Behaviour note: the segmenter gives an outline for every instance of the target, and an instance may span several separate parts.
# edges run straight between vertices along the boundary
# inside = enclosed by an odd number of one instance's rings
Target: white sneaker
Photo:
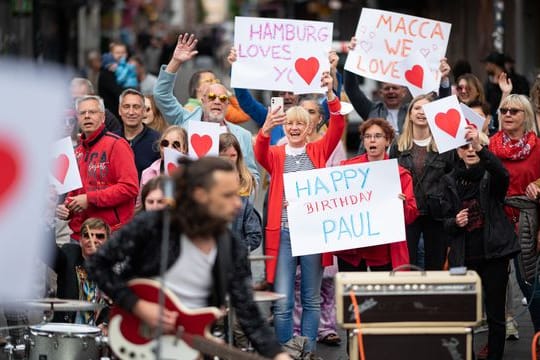
[[[506,339],[509,340],[518,340],[519,338],[518,325],[517,321],[512,318],[513,317],[508,317],[506,321]]]

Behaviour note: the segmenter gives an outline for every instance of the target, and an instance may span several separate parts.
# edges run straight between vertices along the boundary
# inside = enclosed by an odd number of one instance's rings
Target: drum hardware
[[[11,337],[9,336],[5,338],[6,342],[6,343],[4,347],[3,352],[7,354],[8,358],[8,360],[12,360],[14,355],[23,354],[25,354],[26,348],[25,344],[12,345],[11,341]],[[18,359],[21,356],[17,356]]]

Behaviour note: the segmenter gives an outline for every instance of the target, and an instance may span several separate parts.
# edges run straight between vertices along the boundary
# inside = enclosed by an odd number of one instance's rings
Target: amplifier
[[[436,327],[426,328],[370,328],[362,330],[362,337],[365,359],[374,360],[403,359],[428,360],[471,360],[473,351],[471,328],[440,328]],[[349,360],[356,360],[360,359],[358,348],[358,337],[350,331],[349,346]]]
[[[447,271],[407,271],[405,272],[341,272],[335,275],[337,315],[337,321],[340,326],[351,329],[356,327],[354,307],[351,298],[351,291],[354,295],[359,309],[362,328],[373,327],[396,327],[458,326],[465,327],[478,325],[482,317],[482,294],[480,277],[473,271],[468,271],[462,275],[452,275]]]

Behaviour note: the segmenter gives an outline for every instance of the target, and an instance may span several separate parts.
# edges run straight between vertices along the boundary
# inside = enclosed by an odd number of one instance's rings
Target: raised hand
[[[327,95],[328,101],[329,101],[333,100],[335,96],[333,90],[333,78],[328,71],[324,71],[322,75],[321,82],[321,87],[326,87],[327,89]]]
[[[183,63],[190,60],[199,52],[193,49],[195,49],[198,41],[193,34],[186,33],[183,35],[179,35],[177,44],[173,54],[173,59],[181,63]]]
[[[272,112],[272,108],[268,108],[267,116],[265,122],[262,127],[261,130],[264,135],[268,137],[274,127],[284,124],[287,118],[281,107],[277,107]]]
[[[228,54],[227,60],[231,66],[237,60],[237,56],[236,49],[233,47],[232,46],[229,52],[229,56]]]
[[[467,125],[466,128],[466,132],[465,136],[466,140],[470,142],[473,148],[476,152],[482,150],[482,146],[480,142],[478,129],[473,125]]]
[[[513,85],[511,80],[507,75],[505,72],[501,73],[498,79],[498,83],[499,87],[504,95],[510,95],[513,89]]]
[[[448,78],[451,68],[447,61],[447,58],[442,58],[440,61],[439,72],[440,70],[441,75],[441,79],[446,78]]]
[[[353,51],[356,47],[357,42],[357,38],[354,36],[352,36],[350,41],[347,47],[348,47],[349,51]]]

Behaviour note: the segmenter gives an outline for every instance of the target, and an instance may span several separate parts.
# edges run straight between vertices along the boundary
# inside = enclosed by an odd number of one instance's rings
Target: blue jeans
[[[536,332],[540,331],[540,281],[537,279],[524,279],[524,274],[522,274],[520,265],[517,256],[514,260],[516,278],[518,282],[520,288],[523,294],[526,298],[528,303],[528,308],[534,328],[535,333]]]
[[[301,274],[300,293],[302,305],[301,335],[307,337],[309,341],[306,348],[303,350],[312,352],[315,350],[320,316],[320,293],[323,270],[321,263],[321,254],[293,257],[292,255],[289,230],[288,228],[282,228],[278,258],[274,286],[274,290],[278,293],[285,294],[285,298],[277,301],[274,308],[274,323],[278,341],[283,345],[293,337],[293,317],[295,286],[295,276],[297,263],[298,259],[301,267]]]

